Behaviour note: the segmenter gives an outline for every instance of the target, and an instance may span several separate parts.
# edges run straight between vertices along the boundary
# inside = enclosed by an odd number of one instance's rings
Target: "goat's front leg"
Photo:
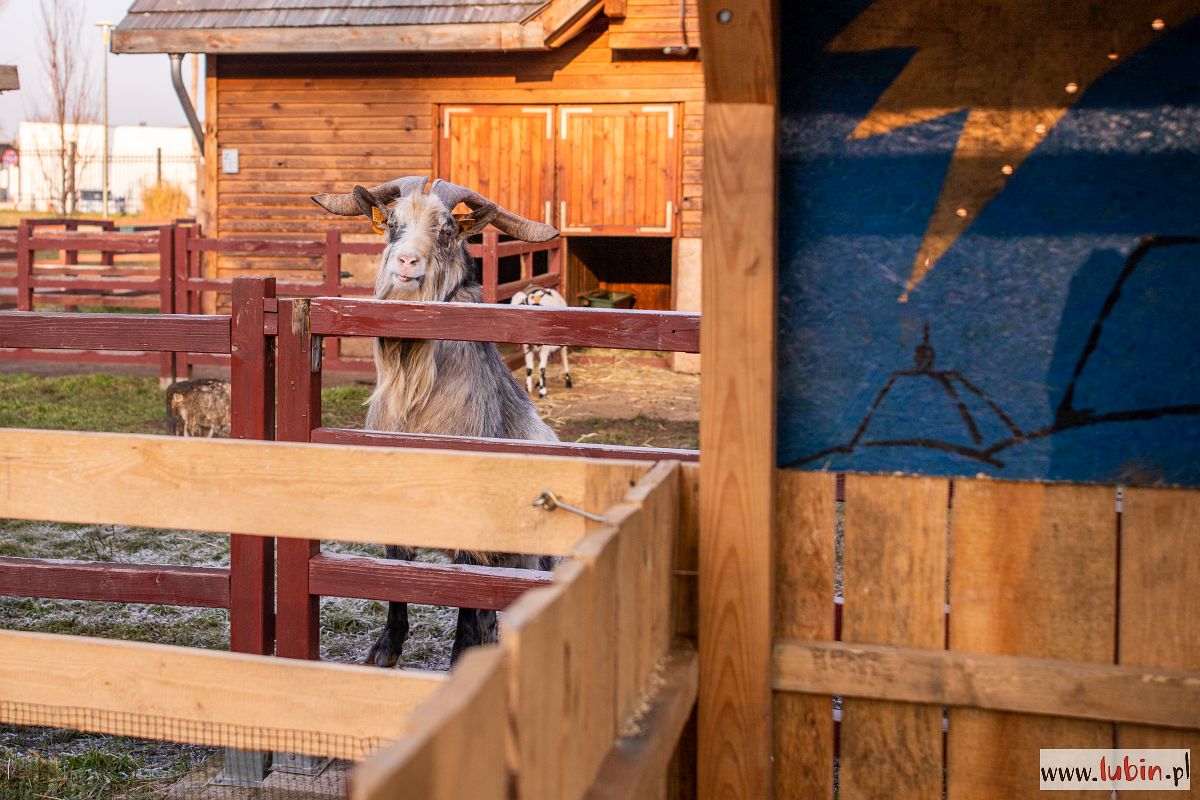
[[[498,638],[497,616],[495,611],[464,608],[459,608],[456,631],[451,653],[451,664],[456,663],[459,657],[468,649],[477,645],[496,642]],[[463,564],[480,565],[480,562],[469,553],[461,551],[455,554],[454,563]]]
[[[546,386],[545,375],[548,360],[552,352],[552,348],[548,346],[541,346],[539,349],[539,370],[538,393],[539,398],[545,398],[548,393]]]
[[[522,345],[526,366],[526,381],[527,393],[532,394],[533,390],[533,381],[532,377],[534,361],[533,350],[531,346],[527,344]]]
[[[389,602],[387,620],[383,631],[369,652],[365,660],[365,664],[388,668],[393,667],[399,662],[409,630],[408,603]],[[405,560],[411,560],[413,553],[412,548],[393,546],[386,546],[385,551],[386,558]]]
[[[568,361],[568,347],[564,345],[561,349],[561,357],[564,371],[565,385],[568,389],[573,388],[573,384]]]

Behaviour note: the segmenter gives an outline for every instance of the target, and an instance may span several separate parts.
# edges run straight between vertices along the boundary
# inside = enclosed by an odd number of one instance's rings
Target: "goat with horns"
[[[466,239],[491,224],[509,236],[529,242],[548,241],[559,234],[553,227],[520,217],[467,188],[452,183],[420,177],[405,177],[367,189],[356,185],[350,194],[318,194],[311,199],[334,214],[386,221],[386,245],[380,261],[374,294],[378,299],[435,302],[482,302],[481,286],[474,280],[474,262],[466,251]],[[369,400],[366,427],[372,430],[534,440],[558,440],[552,430],[540,419],[530,398],[522,391],[493,343],[379,338],[373,347],[378,381]],[[392,602],[385,629],[367,656],[367,663],[387,667],[397,664],[409,629],[407,604]],[[460,609],[451,660],[455,661],[467,647],[497,639],[495,611]],[[549,560],[527,555],[459,551],[453,555],[456,563],[547,569]],[[414,556],[410,548],[388,546],[386,557],[409,560]],[[472,211],[456,219],[451,212],[461,201]]]

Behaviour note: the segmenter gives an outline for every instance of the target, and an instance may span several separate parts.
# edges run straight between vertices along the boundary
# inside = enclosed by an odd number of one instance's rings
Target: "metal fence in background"
[[[0,202],[25,211],[54,211],[62,213],[102,213],[103,161],[99,154],[70,147],[65,149],[29,149],[20,151],[19,166],[0,170]],[[140,214],[145,207],[147,189],[168,183],[185,197],[189,207],[175,216],[194,214],[197,200],[197,172],[200,162],[198,156],[164,152],[160,149],[133,155],[115,155],[109,157],[109,214]],[[64,197],[69,198],[65,209],[62,203]]]

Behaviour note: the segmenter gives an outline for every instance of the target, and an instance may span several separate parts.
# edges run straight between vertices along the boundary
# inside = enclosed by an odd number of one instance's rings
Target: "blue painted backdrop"
[[[916,287],[900,302],[968,113],[965,109],[867,138],[851,139],[851,134],[916,53],[911,47],[832,53],[827,44],[871,4],[867,0],[785,3],[780,136],[779,463],[801,468],[1165,484],[1200,485],[1200,238],[1200,197],[1200,15],[1174,24],[1088,85]]]

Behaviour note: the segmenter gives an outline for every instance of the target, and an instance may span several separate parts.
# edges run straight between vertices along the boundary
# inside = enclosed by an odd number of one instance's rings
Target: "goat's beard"
[[[450,300],[461,287],[472,280],[474,263],[460,245],[449,252],[431,254],[426,261],[427,265],[425,273],[420,279],[402,282],[395,279],[390,269],[384,267],[388,256],[385,251],[375,289],[375,298],[383,300],[398,300],[434,302]]]

